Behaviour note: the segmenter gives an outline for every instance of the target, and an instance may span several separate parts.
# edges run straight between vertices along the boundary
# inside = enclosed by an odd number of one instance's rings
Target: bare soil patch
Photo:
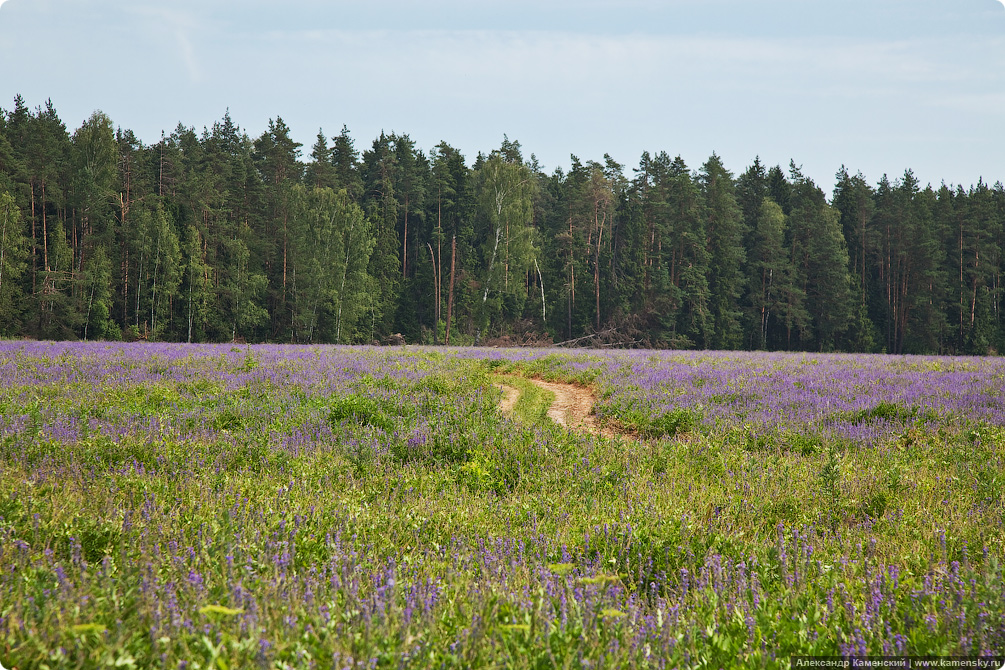
[[[500,388],[503,394],[499,404],[501,412],[506,416],[510,416],[512,415],[520,394],[518,389],[504,384],[497,384],[498,388]]]
[[[555,399],[548,411],[548,417],[558,424],[573,430],[581,430],[594,433],[599,433],[600,429],[595,417],[591,413],[596,399],[590,390],[569,384],[549,382],[531,378],[532,383],[554,394]]]
[[[569,429],[612,437],[618,433],[608,428],[602,428],[592,412],[596,397],[590,389],[571,384],[551,382],[533,378],[526,378],[533,384],[554,394],[555,398],[547,413],[548,417],[557,424]],[[504,414],[511,415],[519,396],[518,389],[502,384],[497,385],[504,393],[499,405]]]

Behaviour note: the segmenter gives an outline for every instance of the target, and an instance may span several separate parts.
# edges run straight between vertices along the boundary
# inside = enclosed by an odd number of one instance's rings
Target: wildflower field
[[[789,655],[1005,655],[1005,362],[995,359],[687,352],[631,352],[0,342],[0,664],[7,668],[452,668],[789,667]],[[550,399],[521,376],[592,387],[605,436],[568,431],[544,417]],[[524,390],[511,417],[500,412],[498,384],[506,380]]]

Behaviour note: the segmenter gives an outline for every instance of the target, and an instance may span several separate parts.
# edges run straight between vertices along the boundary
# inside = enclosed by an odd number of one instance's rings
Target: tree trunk
[[[433,270],[434,306],[434,313],[433,342],[434,346],[438,346],[438,334],[439,316],[438,312],[439,294],[439,289],[437,285],[437,270],[435,254],[431,245],[427,241],[427,247],[429,251]]]
[[[160,146],[160,151],[158,175],[158,195],[163,198],[163,180],[164,146],[164,133],[162,130],[162,134]]]
[[[402,275],[403,279],[407,279],[407,245],[408,219],[409,199],[407,195],[405,199],[404,224],[403,244],[402,267]]]
[[[92,284],[90,296],[88,302],[87,314],[86,314],[84,330],[84,336],[83,338],[86,343],[88,337],[89,319],[93,302],[94,288],[93,282]]]
[[[189,266],[189,278],[188,323],[187,342],[192,343],[193,315],[193,284],[194,278],[192,264],[192,260],[190,257]]]
[[[6,235],[9,219],[10,221],[11,215],[7,212],[0,212],[0,214],[3,218],[3,222],[2,239],[0,239],[0,297],[2,297],[2,290],[3,272],[5,264],[6,246]]]
[[[970,321],[971,323],[971,328],[973,328],[975,321],[976,303],[978,284],[978,272],[980,259],[979,258],[979,251],[975,250],[974,274],[972,296]]]
[[[861,275],[862,305],[865,306],[866,302],[866,221],[865,212],[860,212],[861,242],[861,255],[860,259],[861,269]]]
[[[438,193],[437,231],[437,258],[434,268],[434,277],[436,300],[434,315],[436,323],[436,327],[434,331],[434,343],[436,343],[438,336],[438,326],[441,319],[442,311],[442,209],[440,197]]]
[[[960,294],[959,325],[960,330],[959,335],[959,347],[961,350],[964,344],[965,303],[964,256],[963,222],[961,217],[960,222],[959,242],[960,260],[960,279],[959,290]]]
[[[45,271],[48,273],[50,269],[49,266],[47,246],[47,223],[45,199],[45,181],[41,181],[42,200],[41,204],[42,208],[42,217],[43,229],[42,234],[43,238],[44,264]]]
[[[602,239],[607,216],[606,212],[601,220],[599,217],[597,208],[595,208],[595,221],[598,228],[597,241],[595,250],[594,267],[595,300],[596,302],[596,315],[595,319],[596,325],[596,329],[599,333],[601,320],[600,307],[600,291],[599,272],[600,270],[599,259],[602,243]]]
[[[34,192],[34,182],[30,182],[30,189],[31,193],[32,251],[31,256],[32,262],[31,266],[32,274],[32,292],[34,296],[37,292],[37,244],[36,221],[36,212]]]
[[[482,310],[481,317],[484,317],[485,306],[490,288],[491,276],[497,256],[498,248],[502,232],[502,228],[496,228],[496,237],[492,255],[486,276],[485,285],[485,289],[483,293]],[[480,341],[482,325],[480,322],[476,331],[475,342],[476,346]]]
[[[143,254],[141,250],[138,266],[138,275],[136,291],[136,303],[134,316],[137,329],[139,325],[139,313],[142,277],[143,265]]]
[[[567,326],[569,339],[573,338],[572,327],[572,319],[575,302],[575,286],[574,255],[573,242],[574,244],[573,229],[573,221],[570,214],[569,223],[570,240],[569,253],[569,259],[570,277],[568,305],[568,322]]]
[[[535,268],[537,272],[541,290],[542,308],[542,325],[546,328],[546,319],[547,317],[546,312],[545,289],[543,280],[543,276],[541,272],[536,257],[534,260]]]
[[[339,299],[336,323],[336,344],[340,344],[342,319],[341,321],[344,299],[344,294],[351,252],[352,236],[355,225],[355,221],[350,227],[346,237],[345,248],[346,253],[339,293]]]
[[[157,244],[155,252],[155,262],[152,279],[151,310],[150,324],[151,332],[155,330],[155,309],[157,293],[156,290],[156,282],[159,265],[160,245],[160,232],[158,232]]]
[[[447,318],[445,338],[445,342],[449,347],[450,341],[450,332],[452,317],[452,310],[454,295],[455,261],[456,259],[456,235],[454,235],[452,240],[451,257],[451,266],[449,284],[447,312]]]

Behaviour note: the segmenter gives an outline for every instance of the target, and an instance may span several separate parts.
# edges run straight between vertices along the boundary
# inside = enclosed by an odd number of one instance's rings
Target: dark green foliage
[[[883,402],[871,408],[860,411],[851,419],[853,423],[868,423],[875,420],[898,421],[902,421],[914,417],[917,412],[916,408],[904,408],[894,403]]]
[[[861,515],[875,520],[881,519],[886,512],[889,502],[887,494],[881,491],[877,491],[870,494],[862,503],[860,510]]]
[[[870,408],[860,410],[849,415],[842,416],[841,418],[855,424],[867,424],[879,421],[894,422],[906,424],[925,423],[930,423],[936,420],[936,414],[930,410],[922,411],[917,407],[913,406],[906,407],[895,403],[887,402],[881,402]]]
[[[831,531],[835,532],[842,519],[842,492],[841,488],[842,474],[842,461],[841,454],[832,446],[828,454],[828,458],[819,474],[819,483]]]
[[[713,155],[701,170],[700,178],[703,200],[702,214],[705,221],[709,259],[708,283],[711,296],[712,337],[710,343],[714,349],[733,349],[740,347],[741,339],[739,301],[745,290],[745,279],[741,271],[746,255],[743,247],[744,225],[735,195],[732,175],[726,170],[718,156]]]
[[[823,439],[819,435],[811,433],[789,433],[781,443],[789,452],[796,453],[804,456],[808,456],[822,452],[824,447]]]
[[[989,354],[1005,348],[1001,280],[1005,239],[1005,190],[999,182],[934,189],[921,185],[910,171],[870,186],[865,177],[840,168],[831,200],[792,163],[788,172],[757,160],[736,179],[714,153],[697,172],[666,152],[644,153],[632,175],[607,155],[602,161],[571,159],[570,170],[548,174],[511,139],[471,162],[445,142],[426,153],[407,135],[383,133],[362,153],[345,127],[335,137],[319,132],[306,161],[291,129],[277,116],[260,137],[250,138],[228,114],[201,133],[182,125],[150,146],[97,111],[71,134],[50,102],[31,110],[20,96],[0,117],[0,243],[0,333],[6,336],[182,341],[381,342],[400,332],[409,343],[453,344],[573,342],[582,346],[834,350],[909,353]],[[325,207],[303,205],[316,192],[340,194],[341,222],[305,214]]]
[[[769,198],[763,198],[754,220],[754,227],[751,233],[751,251],[748,261],[748,327],[752,332],[748,338],[751,348],[776,348],[789,346],[795,336],[797,341],[806,331],[810,318],[805,307],[805,292],[796,282],[796,272],[785,246],[786,219],[780,206]]]
[[[365,395],[352,394],[336,398],[330,405],[328,416],[329,420],[333,427],[346,422],[359,425],[377,428],[389,433],[393,431],[395,426],[394,414],[387,411],[393,409],[389,403],[380,402],[372,397]]]
[[[620,419],[626,428],[637,433],[643,437],[652,439],[672,437],[689,432],[700,424],[702,417],[697,411],[686,409],[676,409],[660,414],[651,414],[645,411],[629,411],[621,414]]]
[[[826,351],[835,349],[847,327],[850,315],[850,282],[848,274],[848,255],[845,240],[840,227],[839,213],[826,202],[824,193],[793,164],[791,168],[790,212],[788,218],[792,265],[795,288],[802,290],[813,329],[800,338],[804,346]]]

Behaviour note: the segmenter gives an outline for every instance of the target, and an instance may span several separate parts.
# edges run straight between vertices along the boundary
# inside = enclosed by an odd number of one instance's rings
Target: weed
[[[352,394],[336,398],[330,403],[328,413],[329,422],[333,427],[345,422],[377,428],[388,433],[392,432],[395,426],[395,422],[393,416],[389,414],[390,403],[368,396],[360,394]]]
[[[818,476],[829,527],[834,534],[843,519],[841,484],[842,478],[842,458],[836,447],[832,445],[828,452],[828,456]]]

